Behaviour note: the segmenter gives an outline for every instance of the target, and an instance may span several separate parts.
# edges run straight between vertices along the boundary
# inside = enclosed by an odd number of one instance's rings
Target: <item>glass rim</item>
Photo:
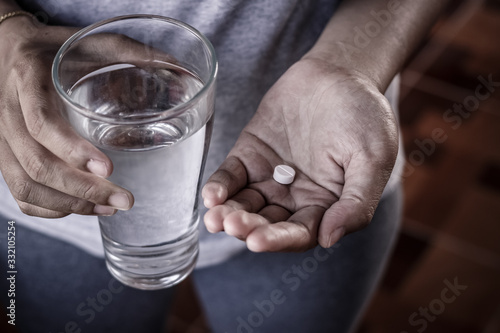
[[[100,21],[83,28],[66,40],[55,55],[52,65],[51,75],[53,84],[58,95],[75,110],[83,116],[111,124],[140,124],[149,123],[172,118],[177,116],[194,104],[203,97],[215,82],[218,70],[218,63],[214,47],[210,41],[197,29],[186,23],[176,19],[159,15],[140,14],[118,16]],[[96,113],[89,109],[73,101],[67,93],[62,87],[58,76],[60,68],[61,61],[70,48],[79,38],[100,27],[114,22],[135,19],[150,19],[162,21],[178,26],[185,29],[201,40],[208,50],[211,67],[209,78],[205,83],[203,80],[203,86],[197,93],[188,100],[180,104],[168,109],[140,119],[125,119]]]

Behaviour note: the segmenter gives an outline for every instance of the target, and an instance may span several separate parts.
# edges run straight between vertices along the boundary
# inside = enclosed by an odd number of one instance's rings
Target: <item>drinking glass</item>
[[[104,152],[112,160],[114,168],[109,180],[118,185],[131,191],[135,199],[134,206],[128,211],[119,211],[113,216],[98,218],[105,252],[106,264],[112,275],[125,284],[140,289],[158,289],[172,286],[180,282],[193,270],[198,254],[198,199],[203,169],[211,136],[217,63],[214,50],[208,39],[191,26],[171,18],[149,15],[130,15],[109,19],[84,28],[67,40],[56,55],[52,70],[52,78],[66,117],[73,128],[83,137]]]

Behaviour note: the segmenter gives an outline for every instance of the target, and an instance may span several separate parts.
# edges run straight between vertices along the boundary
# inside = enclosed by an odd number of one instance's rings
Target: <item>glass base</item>
[[[105,250],[106,264],[109,271],[115,278],[124,284],[131,287],[144,290],[156,290],[171,287],[179,283],[187,277],[193,270],[197,260],[198,254],[198,230],[195,228],[182,237],[170,242],[162,244],[147,246],[130,246],[117,243],[102,234],[103,242]]]
[[[148,277],[132,274],[115,268],[110,262],[106,260],[106,265],[112,276],[125,285],[138,289],[145,290],[155,290],[167,288],[177,285],[190,275],[196,264],[197,254],[192,262],[185,270],[164,276],[154,276]]]

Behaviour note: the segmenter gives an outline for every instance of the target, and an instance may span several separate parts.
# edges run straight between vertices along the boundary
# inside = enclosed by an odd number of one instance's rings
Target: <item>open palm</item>
[[[361,75],[336,68],[332,68],[316,60],[308,59],[299,61],[286,72],[264,97],[255,115],[242,132],[237,142],[222,165],[210,178],[202,192],[205,204],[209,209],[205,216],[205,224],[210,232],[222,231],[246,241],[249,249],[253,251],[304,251],[319,244],[329,248],[345,234],[361,229],[369,223],[392,170],[397,153],[397,129],[393,113],[385,97],[375,87],[371,81]],[[295,181],[289,185],[280,184],[272,179],[274,167],[280,164],[288,164],[296,170]]]

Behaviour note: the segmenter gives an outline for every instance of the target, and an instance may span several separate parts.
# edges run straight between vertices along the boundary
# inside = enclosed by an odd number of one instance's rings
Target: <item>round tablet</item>
[[[294,179],[295,175],[295,171],[292,167],[285,165],[279,165],[275,167],[273,177],[274,180],[281,184],[287,185],[292,183]]]

